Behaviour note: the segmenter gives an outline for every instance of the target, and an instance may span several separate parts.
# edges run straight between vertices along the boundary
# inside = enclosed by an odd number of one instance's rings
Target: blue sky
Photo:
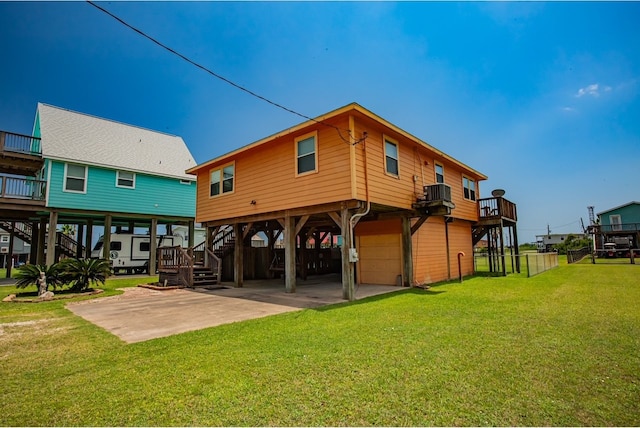
[[[302,2],[193,2],[100,2],[101,6],[195,61],[265,97],[308,116],[316,116],[354,101],[490,177],[480,185],[481,196],[489,196],[493,188],[505,188],[507,197],[518,205],[520,242],[531,242],[549,226],[553,234],[580,231],[580,217],[588,224],[587,205],[599,212],[640,198],[640,3],[421,2]],[[0,2],[0,129],[30,134],[37,101],[181,136],[199,163],[304,121],[224,83],[167,52],[84,2]]]

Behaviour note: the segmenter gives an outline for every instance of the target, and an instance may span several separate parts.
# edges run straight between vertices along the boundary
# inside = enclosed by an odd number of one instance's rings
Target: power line
[[[252,96],[270,104],[285,111],[316,123],[335,129],[338,133],[340,138],[346,143],[355,145],[362,141],[364,138],[351,142],[352,137],[349,129],[342,129],[348,133],[350,140],[345,139],[342,135],[339,127],[327,123],[308,116],[270,100],[222,76],[208,68],[192,60],[186,56],[175,50],[135,27],[109,11],[90,0],[86,0],[87,3],[108,15],[130,29],[164,49],[192,65],[202,70],[220,80]]]

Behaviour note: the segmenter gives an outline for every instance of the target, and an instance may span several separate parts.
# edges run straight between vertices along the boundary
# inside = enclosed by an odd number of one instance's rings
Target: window
[[[191,185],[191,180],[181,179],[180,182],[180,184],[189,185]]]
[[[317,146],[316,141],[317,141],[316,132],[312,134],[308,134],[295,140],[296,144],[297,171],[297,175],[314,172],[317,172],[316,157]]]
[[[398,144],[385,137],[384,141],[385,141],[384,151],[385,153],[385,169],[387,173],[393,175],[397,177],[399,174],[398,151]]]
[[[139,247],[139,251],[142,252],[149,252],[150,250],[150,242],[140,242]]]
[[[122,242],[120,241],[111,241],[110,244],[110,250],[113,251],[121,251],[122,249]]]
[[[444,183],[444,167],[441,165],[436,163],[435,166],[435,175],[436,183]]]
[[[618,231],[622,230],[622,226],[621,215],[617,214],[613,215],[610,215],[609,218],[612,232],[613,231]]]
[[[211,171],[210,180],[210,196],[217,196],[223,193],[229,193],[233,192],[234,188],[234,164],[231,164],[219,169]]]
[[[468,178],[463,176],[463,184],[464,198],[473,201],[477,200],[476,199],[475,180]]]
[[[116,187],[135,188],[135,173],[131,172],[123,171],[117,171],[116,183]]]
[[[0,242],[3,243],[8,243],[10,240],[10,236],[8,235],[4,235],[0,236]]]
[[[64,176],[65,174],[64,185],[64,191],[71,192],[86,193],[86,189],[87,167],[85,166],[69,164],[65,164],[65,169]]]

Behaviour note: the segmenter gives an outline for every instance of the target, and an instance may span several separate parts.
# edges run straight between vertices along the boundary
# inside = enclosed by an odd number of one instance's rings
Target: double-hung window
[[[317,172],[317,163],[316,159],[317,147],[317,133],[315,133],[305,135],[295,139],[296,149],[296,175],[300,175],[308,173]]]
[[[64,177],[64,191],[69,192],[86,193],[87,170],[86,166],[71,164],[65,164]]]
[[[385,167],[385,171],[389,174],[395,176],[399,176],[399,166],[398,145],[396,142],[386,137],[384,139]]]
[[[231,164],[218,169],[211,171],[210,178],[210,196],[217,196],[226,193],[230,193],[234,191],[234,184],[235,168],[234,164]]]
[[[435,166],[435,175],[436,183],[444,183],[444,167],[440,164],[436,163]]]
[[[475,180],[463,176],[463,186],[464,198],[473,201],[477,200],[476,199],[476,195]]]
[[[131,188],[135,188],[135,173],[126,171],[117,171],[116,182],[116,187]]]

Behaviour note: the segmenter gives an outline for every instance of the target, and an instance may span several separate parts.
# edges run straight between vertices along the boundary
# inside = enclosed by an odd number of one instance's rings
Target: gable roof
[[[630,202],[625,204],[606,210],[596,214],[598,215],[596,216],[600,216],[609,212],[613,211],[632,205],[640,205],[640,202],[636,201],[632,201]]]
[[[102,167],[156,175],[169,176],[193,181],[194,177],[184,172],[197,164],[182,138],[77,112],[41,103],[38,103],[38,113],[43,158],[48,159],[75,162]]]
[[[407,132],[388,121],[356,103],[352,103],[345,106],[294,126],[230,152],[189,169],[187,173],[196,175],[198,170],[228,159],[237,154],[262,145],[267,144],[283,136],[352,111],[357,112],[379,123],[393,131],[411,140],[433,152],[452,163],[474,174],[481,180],[486,180],[488,177],[465,164],[439,150],[422,140]]]

